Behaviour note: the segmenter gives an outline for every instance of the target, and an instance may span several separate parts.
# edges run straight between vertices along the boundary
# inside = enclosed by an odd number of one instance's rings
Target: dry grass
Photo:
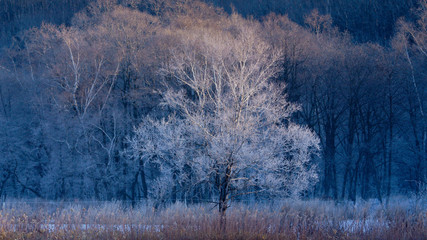
[[[212,209],[212,205],[195,205],[189,206],[179,203],[160,210],[155,210],[148,205],[140,206],[135,208],[125,207],[119,203],[56,203],[11,201],[3,204],[0,214],[0,239],[427,239],[427,215],[425,202],[395,199],[387,208],[379,204],[367,202],[363,204],[337,204],[325,201],[282,201],[256,205],[234,204],[227,214],[227,227],[225,232],[220,230],[219,219],[216,208]]]

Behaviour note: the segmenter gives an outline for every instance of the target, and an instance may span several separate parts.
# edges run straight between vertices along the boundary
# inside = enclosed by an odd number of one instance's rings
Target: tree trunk
[[[224,178],[220,186],[219,204],[220,222],[220,229],[222,233],[226,233],[226,211],[228,207],[228,195],[229,187],[230,177],[232,166],[232,164],[229,164],[226,169]]]
[[[391,194],[391,185],[392,171],[391,173],[392,167],[392,161],[393,155],[392,157],[393,147],[393,121],[394,117],[393,104],[392,82],[392,78],[393,77],[389,76],[388,80],[389,89],[388,93],[389,107],[388,119],[389,135],[388,153],[387,174],[387,184],[386,188],[387,194],[387,203],[389,199]]]
[[[352,170],[353,160],[353,149],[354,139],[356,132],[356,117],[354,104],[351,104],[356,100],[350,100],[350,106],[348,128],[348,132],[346,150],[346,156],[347,158],[345,171],[342,188],[341,199],[345,198],[347,184],[349,176]],[[351,192],[351,186],[350,187],[349,185],[349,189]],[[351,181],[350,180],[350,185],[351,185]]]
[[[326,137],[325,144],[324,156],[325,166],[325,173],[323,185],[324,187],[324,197],[329,198],[332,190],[332,196],[336,201],[338,194],[337,195],[336,177],[335,156],[336,150],[335,141],[336,125],[333,119],[328,119],[328,121],[325,125],[325,139]]]
[[[145,171],[142,160],[140,160],[140,167],[139,172],[140,170],[140,176],[142,187],[143,194],[143,198],[146,199],[148,198],[148,189],[146,179]]]
[[[132,182],[131,193],[132,207],[135,207],[136,203],[136,198],[137,198],[136,194],[138,186],[138,182],[139,172],[138,170],[137,173],[135,175],[133,183]]]

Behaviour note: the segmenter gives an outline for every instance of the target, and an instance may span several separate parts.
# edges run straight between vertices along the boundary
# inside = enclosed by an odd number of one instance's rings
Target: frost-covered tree
[[[172,185],[164,184],[163,187],[187,189],[199,185],[209,186],[223,218],[231,201],[244,195],[255,193],[296,196],[316,182],[317,174],[311,158],[319,149],[318,137],[306,127],[293,123],[291,119],[292,114],[299,109],[298,105],[288,102],[283,92],[283,88],[273,84],[271,80],[278,72],[282,54],[280,50],[273,48],[257,34],[261,27],[254,22],[244,20],[235,15],[221,21],[222,27],[197,25],[179,30],[175,33],[179,36],[180,44],[172,50],[172,59],[162,70],[165,76],[176,81],[170,81],[163,96],[165,105],[176,112],[176,116],[167,120],[158,121],[147,119],[135,130],[136,136],[130,141],[131,149],[142,158],[154,160],[159,166],[163,176],[168,176]]]

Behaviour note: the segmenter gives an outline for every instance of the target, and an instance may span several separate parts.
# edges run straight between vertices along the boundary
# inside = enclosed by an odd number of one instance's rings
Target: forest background
[[[318,168],[318,182],[300,193],[299,197],[350,200],[376,198],[382,201],[393,195],[425,196],[427,179],[427,118],[425,114],[427,101],[427,1],[376,0],[302,1],[241,1],[145,0],[102,1],[74,0],[0,0],[0,7],[0,184],[0,196],[11,198],[40,198],[56,200],[83,199],[137,201],[147,199],[159,199],[163,202],[185,201],[198,203],[210,201],[217,192],[206,187],[189,188],[171,176],[177,185],[172,189],[162,189],[156,183],[161,175],[161,166],[133,154],[132,139],[138,132],[138,127],[147,116],[158,120],[170,116],[173,111],[163,104],[165,81],[177,88],[188,89],[178,84],[176,76],[162,71],[174,61],[174,46],[183,46],[183,39],[202,28],[239,34],[246,27],[270,47],[281,50],[280,70],[270,79],[278,87],[287,84],[282,93],[288,101],[299,105],[301,109],[292,115],[292,121],[313,130],[319,138],[320,151],[309,164]]]

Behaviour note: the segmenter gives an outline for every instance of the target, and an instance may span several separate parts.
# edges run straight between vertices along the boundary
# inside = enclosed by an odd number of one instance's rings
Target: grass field
[[[373,201],[355,204],[349,203],[338,203],[317,200],[305,201],[294,201],[290,200],[253,204],[234,203],[227,213],[227,220],[226,229],[221,229],[219,225],[219,217],[213,205],[206,204],[198,205],[187,205],[179,203],[156,210],[148,204],[141,204],[133,209],[120,202],[52,202],[34,201],[30,202],[18,201],[8,201],[2,204],[0,214],[0,239],[243,239],[415,239],[419,240],[427,239],[427,208],[425,199],[417,200],[397,198],[390,201],[388,205],[377,203]]]

